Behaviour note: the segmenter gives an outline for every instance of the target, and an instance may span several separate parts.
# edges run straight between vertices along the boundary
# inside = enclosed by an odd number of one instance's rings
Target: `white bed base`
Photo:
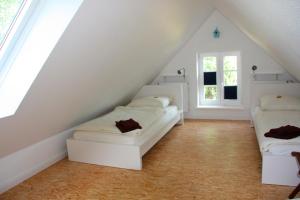
[[[119,144],[96,142],[91,141],[77,140],[73,138],[67,139],[67,144],[68,154],[69,160],[100,165],[122,168],[128,169],[141,170],[142,168],[142,156],[166,134],[172,127],[178,123],[182,122],[182,114],[180,111],[176,116],[157,133],[152,133],[154,136],[150,139],[133,145]],[[159,95],[170,96],[174,98],[173,105],[177,105],[178,109],[181,110],[183,109],[183,90],[181,84],[176,84],[172,85],[163,85],[159,86],[149,85],[143,87],[135,97],[136,98],[147,96]]]
[[[300,183],[300,178],[297,176],[299,169],[295,158],[290,155],[274,155],[269,152],[261,152],[262,158],[262,184],[271,184],[280,185],[295,186]],[[252,111],[259,105],[259,101],[260,97],[267,94],[284,95],[300,96],[300,83],[257,83],[253,82],[252,85]],[[251,120],[254,121],[254,126],[255,128],[255,120]]]
[[[298,165],[296,161],[295,157],[289,156],[273,155],[272,153],[268,152],[262,152],[262,183],[265,184],[285,185],[290,186],[295,186],[299,184],[300,182],[300,178],[297,176],[299,169]]]

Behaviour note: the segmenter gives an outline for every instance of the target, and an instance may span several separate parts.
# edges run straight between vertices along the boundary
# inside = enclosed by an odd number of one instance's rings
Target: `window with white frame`
[[[222,53],[213,53],[201,54],[198,59],[198,106],[209,105],[216,105],[225,106],[230,105],[232,106],[240,104],[241,88],[241,71],[240,52],[224,52]]]
[[[14,53],[16,53],[16,49],[15,47],[22,34],[23,29],[32,12],[33,8],[37,1],[38,0],[0,0],[0,85],[6,74],[9,69],[9,64],[8,58]]]
[[[52,51],[73,17],[79,8],[83,0],[62,1],[58,0],[0,0],[0,118],[14,115],[41,69]]]
[[[3,45],[12,31],[21,12],[23,7],[26,2],[25,0],[0,0],[0,50],[3,46]]]

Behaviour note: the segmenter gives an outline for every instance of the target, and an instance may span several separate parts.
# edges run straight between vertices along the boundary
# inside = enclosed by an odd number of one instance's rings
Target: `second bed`
[[[256,84],[253,86],[252,99],[253,107],[252,114],[252,118],[262,158],[262,183],[267,184],[285,185],[294,186],[299,185],[300,179],[297,175],[299,170],[296,160],[290,153],[295,151],[300,152],[300,136],[293,139],[280,139],[264,136],[272,129],[276,129],[288,125],[296,127],[300,127],[300,103],[296,95],[300,88],[300,84],[281,84],[277,83],[275,84]],[[266,96],[266,90],[268,93]]]
[[[101,117],[85,123],[75,128],[73,137],[67,140],[68,156],[70,160],[88,163],[115,167],[138,170],[142,169],[142,156],[155,144],[176,124],[183,122],[183,116],[182,112],[183,106],[183,93],[181,84],[173,84],[175,85],[149,86],[144,86],[135,97],[133,101],[129,105],[116,107],[113,111]],[[122,120],[127,120],[132,119],[138,122],[141,128],[127,132],[123,132],[116,127],[116,122]],[[160,105],[156,106],[156,101],[152,102],[155,98],[160,100]]]

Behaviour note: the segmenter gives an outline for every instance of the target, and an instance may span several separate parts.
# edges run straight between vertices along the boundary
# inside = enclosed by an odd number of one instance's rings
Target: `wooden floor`
[[[71,162],[66,159],[61,161],[0,196],[0,200],[17,200],[72,199],[88,200],[101,199],[121,200],[126,199],[149,199],[162,200],[166,199],[181,200],[199,199],[206,200],[285,200],[293,188],[281,186],[262,185],[260,182],[261,160],[254,132],[247,121],[221,121],[187,120],[184,126],[177,126],[143,157],[143,171],[128,170]]]

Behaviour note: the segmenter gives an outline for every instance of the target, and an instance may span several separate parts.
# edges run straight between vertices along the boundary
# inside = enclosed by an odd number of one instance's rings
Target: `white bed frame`
[[[274,155],[269,152],[261,152],[262,158],[262,184],[271,184],[280,185],[295,186],[300,183],[300,179],[297,175],[299,170],[298,165],[295,158],[290,155]],[[251,98],[252,103],[251,108],[252,106],[251,112],[253,113],[255,107],[259,105],[259,101],[260,97],[267,94],[284,95],[300,96],[300,83],[278,83],[252,82],[252,89],[251,93],[252,99]],[[256,125],[254,122],[254,128]]]
[[[69,160],[100,165],[122,168],[128,169],[141,170],[142,168],[142,156],[166,134],[174,125],[179,124],[183,122],[183,116],[182,112],[183,106],[183,88],[181,84],[173,84],[171,85],[148,85],[143,87],[134,98],[149,96],[169,96],[173,98],[173,105],[177,105],[180,112],[177,115],[172,121],[164,126],[158,133],[154,133],[155,136],[149,140],[145,141],[141,141],[140,143],[132,145],[120,144],[106,143],[89,141],[77,140],[73,138],[67,139],[67,144],[68,154]]]

